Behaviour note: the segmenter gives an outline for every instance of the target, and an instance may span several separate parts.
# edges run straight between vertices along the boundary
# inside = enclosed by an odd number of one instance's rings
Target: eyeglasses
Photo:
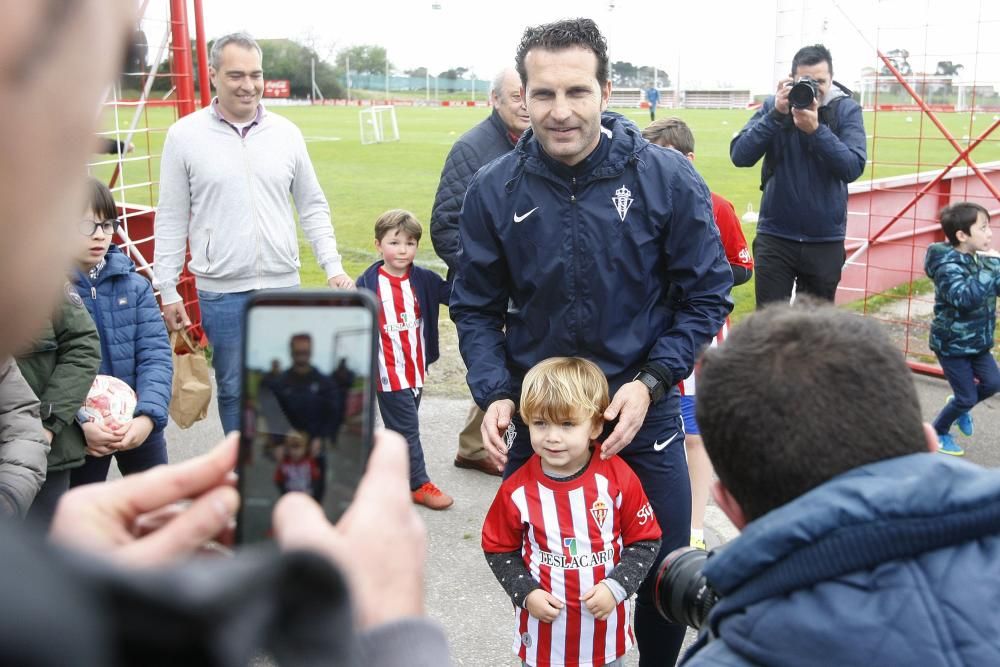
[[[93,236],[99,228],[104,234],[111,235],[115,232],[119,224],[117,219],[111,219],[98,222],[89,219],[80,221],[78,228],[81,234],[88,236]]]

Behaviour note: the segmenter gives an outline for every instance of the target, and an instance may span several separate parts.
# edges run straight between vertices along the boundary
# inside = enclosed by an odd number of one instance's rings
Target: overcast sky
[[[608,39],[611,59],[661,67],[685,87],[708,86],[750,87],[756,93],[769,91],[799,45],[822,41],[833,51],[836,78],[848,83],[856,81],[862,67],[878,65],[872,43],[885,51],[902,47],[914,54],[910,61],[915,71],[934,70],[938,59],[964,63],[963,76],[981,81],[1000,79],[1000,2],[993,0],[715,0],[672,2],[668,0],[544,0],[518,5],[488,0],[383,0],[378,2],[204,0],[205,24],[209,38],[242,28],[259,38],[312,38],[322,56],[353,44],[378,44],[387,47],[389,58],[398,71],[426,66],[433,72],[463,65],[485,80],[512,61],[523,27],[571,16],[589,16],[596,21]],[[150,33],[151,45],[159,39]]]

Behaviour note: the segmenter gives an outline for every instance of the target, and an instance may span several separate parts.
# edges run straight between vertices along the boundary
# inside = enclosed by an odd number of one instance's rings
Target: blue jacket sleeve
[[[509,293],[509,268],[493,228],[488,207],[484,205],[475,177],[466,195],[460,218],[461,248],[456,276],[450,300],[450,315],[457,328],[460,350],[467,368],[467,381],[474,400],[484,410],[494,401],[503,398],[513,398],[511,377],[506,367],[505,337],[504,329]]]
[[[673,179],[669,187],[672,215],[663,245],[666,277],[669,281],[668,306],[673,312],[673,325],[656,341],[648,357],[649,364],[669,372],[669,378],[661,378],[672,386],[690,374],[695,360],[703,349],[720,330],[733,306],[730,294],[733,284],[733,277],[717,227],[714,222],[709,191],[703,180],[687,163],[684,172]]]
[[[838,105],[836,111],[839,116],[837,133],[833,132],[828,125],[822,124],[807,140],[807,145],[812,153],[819,159],[834,176],[847,183],[853,182],[860,177],[864,170],[867,158],[866,134],[863,124],[863,114],[860,106],[846,100]]]
[[[445,161],[431,214],[430,230],[431,240],[436,253],[447,265],[451,271],[458,271],[457,258],[460,246],[459,217],[464,197],[469,184],[479,167],[481,162],[472,147],[458,141],[451,149]]]
[[[775,134],[781,127],[781,123],[770,115],[773,108],[773,98],[768,98],[754,114],[744,127],[732,140],[730,144],[730,155],[732,163],[738,167],[752,167],[764,156]]]
[[[136,312],[137,336],[135,343],[136,365],[136,390],[138,401],[135,414],[149,416],[158,430],[166,427],[172,391],[172,354],[166,328],[151,286],[144,278],[134,276],[145,284],[139,286]]]

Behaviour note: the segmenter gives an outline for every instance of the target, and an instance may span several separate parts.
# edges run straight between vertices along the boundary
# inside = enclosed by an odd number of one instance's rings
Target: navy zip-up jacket
[[[848,184],[861,176],[866,164],[866,137],[861,106],[834,86],[820,112],[827,106],[836,114],[836,133],[824,121],[825,113],[820,113],[821,123],[811,136],[795,128],[790,115],[784,116],[774,111],[774,96],[769,97],[730,144],[731,160],[736,167],[752,167],[766,155],[774,171],[764,186],[756,232],[800,242],[831,242],[845,240]],[[844,98],[830,107],[831,102],[837,97]]]
[[[603,137],[598,149],[572,169],[547,157],[529,128],[514,150],[482,168],[471,182],[460,217],[461,253],[450,305],[473,398],[483,410],[500,398],[517,399],[522,377],[535,364],[551,356],[581,356],[596,362],[605,373],[614,392],[644,367],[671,387],[691,372],[697,354],[717,332],[733,307],[729,295],[733,279],[713,217],[709,192],[700,176],[680,153],[655,148],[641,136],[637,127],[616,113],[603,114]]]
[[[423,320],[424,348],[424,357],[428,367],[440,358],[438,328],[439,306],[448,304],[451,290],[451,285],[436,273],[413,264],[410,268],[410,280],[421,310],[421,316]],[[384,263],[381,259],[369,266],[356,281],[357,289],[365,288],[378,295],[378,270]]]
[[[135,264],[115,246],[111,245],[105,257],[106,264],[93,284],[87,274],[78,270],[73,277],[74,285],[95,322],[101,341],[101,362],[99,374],[113,376],[125,382],[135,390],[138,398],[135,416],[148,416],[154,423],[154,430],[161,430],[166,427],[172,390],[172,355],[167,331],[150,282],[135,272]]]

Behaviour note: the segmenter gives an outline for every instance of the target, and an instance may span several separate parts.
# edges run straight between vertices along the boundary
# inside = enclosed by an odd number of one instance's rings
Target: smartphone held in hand
[[[373,365],[375,361],[377,312],[373,297],[365,291],[314,290],[263,291],[251,299],[245,317],[245,338],[242,369],[241,438],[238,472],[241,503],[237,523],[236,542],[247,543],[271,540],[271,510],[281,495],[295,491],[311,495],[324,509],[328,518],[335,523],[351,502],[371,450],[374,413]]]

